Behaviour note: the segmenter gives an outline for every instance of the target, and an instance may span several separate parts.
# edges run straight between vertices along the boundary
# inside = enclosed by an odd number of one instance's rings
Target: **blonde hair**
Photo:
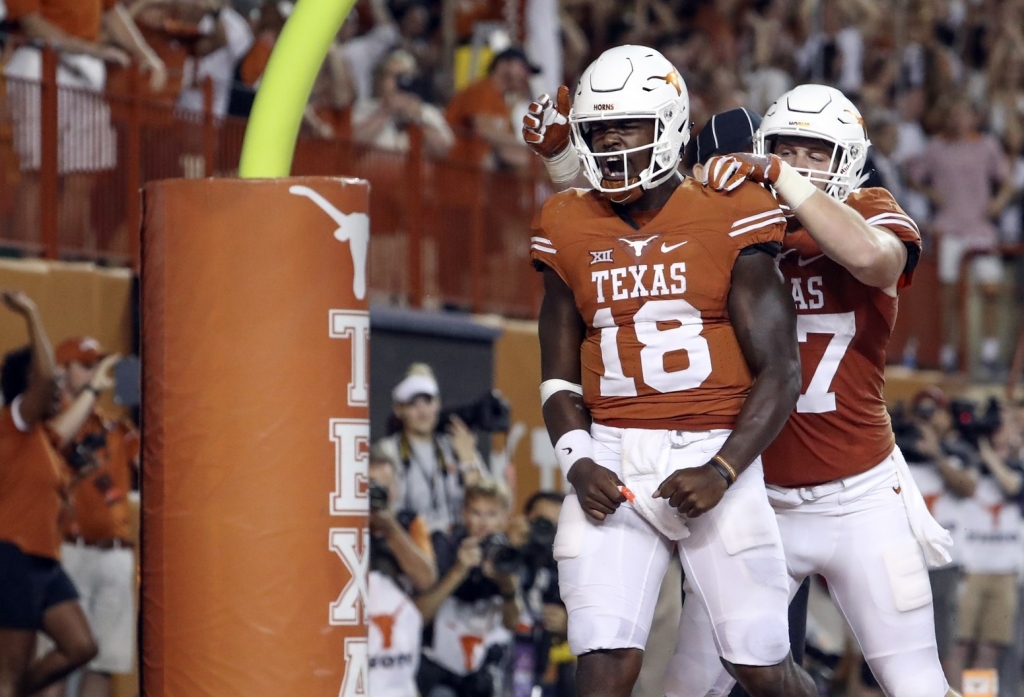
[[[467,507],[472,501],[479,499],[497,501],[504,509],[509,510],[511,507],[511,492],[507,484],[497,479],[481,479],[480,481],[467,485],[465,489],[464,499],[464,503]]]
[[[410,377],[415,375],[424,376],[437,379],[430,365],[422,362],[417,362],[409,365],[405,374],[405,377]]]

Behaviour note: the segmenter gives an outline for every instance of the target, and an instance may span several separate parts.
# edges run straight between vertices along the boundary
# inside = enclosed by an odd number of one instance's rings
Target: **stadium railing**
[[[119,83],[128,87],[106,92],[116,144],[116,163],[111,169],[87,172],[92,183],[85,203],[68,204],[69,175],[60,164],[79,143],[69,142],[70,131],[87,146],[103,136],[104,125],[72,109],[60,114],[59,103],[87,93],[57,85],[58,54],[44,48],[42,77],[38,82],[7,78],[0,83],[0,247],[8,254],[56,259],[80,259],[138,268],[141,215],[140,189],[149,181],[166,178],[236,176],[246,119],[216,116],[212,109],[213,83],[205,82],[202,112],[179,110],[172,100],[154,101],[143,76],[132,68]],[[493,171],[475,165],[428,157],[424,151],[422,133],[412,126],[408,154],[353,143],[347,112],[328,112],[336,135],[329,139],[300,134],[292,170],[294,176],[357,176],[371,182],[371,217],[370,290],[393,304],[433,308],[448,307],[528,318],[536,317],[541,293],[540,279],[528,263],[531,218],[551,191],[537,162],[528,171]],[[19,120],[26,109],[34,110],[41,134],[35,144]],[[39,149],[39,169],[25,168],[21,155],[33,146]],[[66,224],[77,216],[84,224]]]

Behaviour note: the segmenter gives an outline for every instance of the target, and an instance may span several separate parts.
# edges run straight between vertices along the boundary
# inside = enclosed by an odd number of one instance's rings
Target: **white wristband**
[[[819,189],[809,179],[798,172],[784,161],[781,166],[781,172],[773,187],[776,192],[790,208],[794,211]]]
[[[544,164],[553,183],[558,184],[564,184],[573,181],[578,175],[580,171],[580,164],[578,152],[570,140],[566,149],[550,158],[542,158]]]
[[[541,404],[542,406],[555,394],[562,391],[567,391],[582,396],[583,392],[582,386],[578,384],[559,379],[550,379],[542,382],[540,386]]]
[[[555,456],[564,476],[568,476],[571,467],[579,460],[585,458],[594,458],[593,439],[588,431],[581,429],[575,429],[562,435],[555,444]]]

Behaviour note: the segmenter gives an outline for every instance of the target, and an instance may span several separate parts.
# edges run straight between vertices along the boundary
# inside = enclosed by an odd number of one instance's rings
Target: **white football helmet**
[[[585,175],[595,189],[605,194],[614,202],[623,203],[636,199],[647,189],[654,188],[675,174],[683,148],[689,140],[690,130],[688,93],[684,81],[674,66],[657,51],[646,47],[629,45],[609,49],[599,56],[584,72],[579,82],[569,117],[572,140],[579,154]],[[604,153],[593,153],[590,147],[590,126],[592,122],[613,119],[652,119],[654,123],[654,138],[652,143],[639,147]],[[652,149],[650,166],[635,174],[628,171],[627,154]],[[609,181],[602,176],[602,166],[610,158],[621,158],[623,170],[623,181]]]
[[[804,168],[794,168],[813,181],[825,184],[825,192],[842,202],[863,183],[862,173],[870,144],[862,116],[854,104],[838,90],[824,85],[806,84],[797,87],[781,96],[766,112],[754,140],[754,152],[758,154],[772,153],[778,136],[793,136],[824,140],[834,145],[828,172]]]

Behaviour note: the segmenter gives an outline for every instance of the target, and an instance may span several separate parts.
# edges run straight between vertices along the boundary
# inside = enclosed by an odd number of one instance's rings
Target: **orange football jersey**
[[[583,399],[595,422],[615,427],[660,428],[695,431],[732,427],[753,381],[729,319],[727,306],[733,265],[742,249],[751,245],[783,241],[785,218],[771,194],[760,186],[746,183],[729,195],[713,191],[687,178],[662,208],[636,229],[619,217],[605,198],[593,191],[569,190],[547,200],[534,224],[531,258],[553,269],[573,291],[577,307],[588,328],[581,352]]]
[[[778,437],[762,455],[766,483],[788,487],[812,486],[861,473],[880,463],[892,452],[895,442],[883,395],[886,349],[897,315],[897,298],[857,281],[849,271],[825,256],[803,228],[787,235],[779,266],[791,287],[797,310],[803,381],[799,403]],[[890,230],[903,242],[921,248],[918,226],[904,213],[888,191],[879,187],[854,191],[845,203],[861,214],[870,225]],[[909,284],[911,272],[900,279],[900,288]]]

